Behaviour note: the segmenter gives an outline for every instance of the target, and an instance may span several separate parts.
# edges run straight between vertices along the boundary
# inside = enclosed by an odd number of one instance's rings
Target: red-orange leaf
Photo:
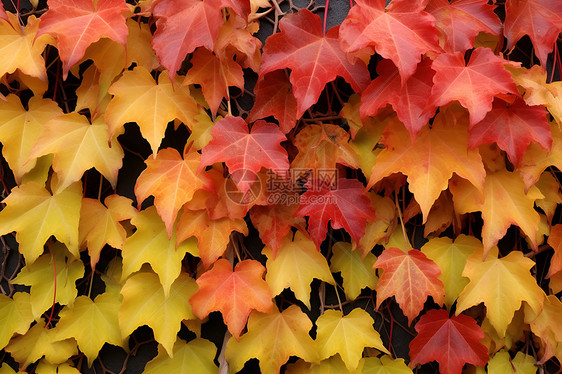
[[[558,224],[551,227],[549,239],[548,240],[548,245],[554,249],[554,254],[551,259],[549,267],[549,271],[546,278],[550,278],[552,276],[556,273],[562,271],[562,224]]]
[[[478,48],[473,51],[467,64],[465,64],[464,53],[460,52],[444,54],[439,55],[433,62],[432,67],[436,72],[433,79],[434,83],[431,93],[430,103],[437,106],[441,106],[457,99],[463,107],[467,108],[470,114],[470,127],[482,120],[492,108],[492,102],[495,95],[511,93],[518,95],[517,88],[510,74],[503,66],[509,62],[497,56],[488,48]]]
[[[260,72],[262,79],[266,74],[275,70],[287,68],[292,70],[290,78],[298,107],[297,117],[301,117],[305,110],[316,103],[326,83],[335,80],[337,76],[343,77],[352,87],[356,91],[361,91],[366,87],[370,80],[367,68],[363,62],[358,60],[351,64],[346,54],[341,48],[338,37],[339,33],[339,27],[335,27],[329,30],[326,35],[322,37],[322,25],[320,17],[305,9],[301,9],[298,13],[285,16],[280,22],[280,32],[270,36],[265,44]]]
[[[309,216],[308,230],[318,249],[326,237],[328,221],[331,221],[332,228],[337,229],[344,228],[349,234],[356,245],[365,232],[367,220],[374,218],[374,211],[366,194],[365,188],[357,179],[338,179],[336,186],[332,189],[324,183],[316,181],[309,182],[307,191],[301,196],[299,208],[295,214],[299,216]]]
[[[410,351],[411,365],[422,364],[435,360],[439,362],[440,372],[444,374],[460,374],[465,363],[468,363],[483,367],[489,359],[488,350],[480,341],[485,335],[474,319],[465,315],[461,315],[449,317],[449,313],[445,310],[431,310],[422,316],[416,325],[416,330],[419,334],[410,342]]]
[[[442,305],[444,301],[445,292],[443,282],[437,278],[442,272],[436,263],[429,259],[419,250],[413,249],[406,253],[400,249],[393,247],[389,247],[384,250],[373,266],[384,270],[378,281],[377,288],[376,308],[378,309],[384,299],[394,296],[397,302],[410,323],[423,309],[427,297],[432,296],[435,302]]]
[[[233,60],[227,59],[222,61],[211,52],[204,48],[199,48],[194,52],[190,62],[194,65],[188,71],[182,85],[193,84],[199,84],[212,113],[216,113],[222,100],[228,93],[228,86],[235,86],[241,89],[245,88],[242,68]]]
[[[254,123],[250,132],[246,123],[241,117],[226,117],[215,124],[211,131],[212,139],[202,150],[200,169],[217,162],[225,162],[233,179],[242,192],[248,191],[256,180],[256,176],[262,167],[271,169],[282,176],[289,167],[287,151],[279,144],[287,139],[276,125],[260,120]]]
[[[82,59],[87,47],[102,37],[107,37],[125,46],[126,44],[128,31],[123,13],[129,10],[124,0],[100,0],[96,1],[88,0],[49,0],[49,9],[41,18],[38,36],[48,33],[54,36],[57,40],[57,46],[63,65],[63,76],[65,80],[70,68]]]
[[[343,49],[351,53],[368,47],[375,48],[378,54],[393,61],[398,68],[403,83],[412,75],[413,75],[422,55],[429,51],[437,52],[441,50],[438,44],[438,35],[434,17],[423,10],[425,1],[417,0],[393,0],[385,10],[385,0],[357,0],[356,5],[352,8],[341,27],[341,37]]]
[[[529,36],[534,46],[536,55],[538,56],[542,66],[546,69],[548,54],[553,51],[554,44],[562,30],[562,2],[558,0],[507,0],[505,6],[506,16],[504,24],[504,34],[508,40],[506,45],[508,49],[513,48],[516,42],[525,35]]]
[[[258,81],[255,87],[255,94],[256,96],[254,104],[248,118],[249,123],[268,116],[274,116],[279,122],[280,129],[283,133],[287,133],[295,126],[297,119],[297,103],[292,91],[292,87],[284,71],[278,70],[268,74],[262,79]]]
[[[441,45],[446,52],[461,52],[474,47],[475,37],[481,32],[498,36],[501,30],[501,23],[499,18],[494,12],[494,6],[488,4],[488,0],[453,0],[450,4],[448,0],[430,0],[425,10],[436,18],[436,26],[441,32]]]
[[[360,108],[361,117],[376,115],[380,108],[387,104],[391,104],[401,122],[403,122],[413,139],[433,115],[436,107],[429,108],[428,104],[429,93],[433,84],[432,80],[435,73],[431,68],[431,59],[425,59],[418,66],[415,74],[410,77],[403,86],[398,70],[390,60],[384,60],[379,62],[377,66],[377,72],[379,75],[375,80],[374,79],[361,96],[362,104]]]
[[[210,312],[218,311],[222,313],[224,321],[232,335],[238,340],[251,311],[255,310],[266,313],[272,310],[273,305],[271,292],[268,285],[263,279],[264,267],[256,260],[245,260],[237,264],[233,272],[232,265],[225,259],[219,259],[210,270],[197,279],[199,289],[190,299],[194,315],[203,320]]]
[[[485,143],[496,142],[500,148],[506,152],[511,162],[517,167],[519,166],[528,146],[532,141],[536,142],[544,149],[549,151],[552,143],[552,138],[549,123],[546,118],[547,110],[542,106],[529,106],[521,99],[517,98],[515,102],[508,106],[503,100],[497,99],[494,100],[492,111],[489,112],[483,120],[471,128],[468,143],[469,147],[475,148]]]
[[[152,45],[162,65],[167,69],[171,79],[175,76],[176,72],[180,67],[187,54],[192,52],[198,47],[203,46],[210,50],[214,50],[214,45],[218,37],[220,27],[223,23],[223,16],[221,9],[229,6],[239,15],[245,18],[250,11],[249,0],[163,0],[158,2],[154,8],[153,15],[157,19],[156,24],[157,28],[152,41]]]

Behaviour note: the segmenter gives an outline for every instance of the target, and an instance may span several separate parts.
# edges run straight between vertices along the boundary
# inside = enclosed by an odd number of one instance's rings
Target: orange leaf
[[[146,160],[147,167],[138,178],[135,185],[135,195],[140,203],[150,196],[154,196],[154,205],[165,224],[168,235],[170,238],[178,212],[184,204],[192,199],[195,191],[203,188],[208,189],[212,187],[210,179],[203,172],[196,172],[200,162],[200,154],[193,149],[187,149],[183,157],[174,148],[167,148],[159,151],[155,159]]]
[[[190,299],[193,312],[198,318],[203,319],[213,311],[221,311],[224,321],[232,335],[238,340],[251,311],[255,310],[267,313],[271,311],[273,307],[271,292],[268,285],[263,279],[264,267],[258,262],[254,260],[245,260],[237,264],[233,272],[232,265],[225,259],[219,259],[210,270],[197,279],[199,289]]]

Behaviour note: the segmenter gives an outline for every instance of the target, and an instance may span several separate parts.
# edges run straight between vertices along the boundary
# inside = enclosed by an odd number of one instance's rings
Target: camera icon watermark
[[[331,204],[336,202],[334,196],[325,192],[338,189],[338,170],[334,168],[310,169],[296,168],[285,170],[267,170],[265,180],[255,173],[249,170],[241,169],[228,176],[228,181],[224,184],[226,196],[235,204],[246,205],[254,203],[260,198],[262,193],[266,194],[265,202],[270,205],[317,204]]]

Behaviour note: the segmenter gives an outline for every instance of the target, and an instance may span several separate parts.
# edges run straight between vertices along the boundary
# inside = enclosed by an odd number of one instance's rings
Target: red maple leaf
[[[326,236],[328,222],[331,222],[332,228],[337,229],[344,228],[356,244],[364,234],[367,220],[374,218],[374,211],[365,192],[365,188],[357,179],[338,179],[333,189],[325,183],[314,180],[307,183],[308,190],[301,196],[300,205],[295,215],[300,216],[309,216],[308,225],[308,230],[318,249]]]
[[[474,319],[465,315],[461,315],[449,317],[449,313],[445,310],[431,310],[422,316],[416,325],[417,336],[410,343],[410,351],[411,365],[422,364],[435,360],[439,362],[440,372],[446,374],[460,374],[465,363],[484,366],[489,359],[488,350],[480,341],[485,335]]]
[[[500,148],[506,152],[511,162],[518,168],[529,144],[533,141],[537,142],[543,149],[549,151],[552,143],[552,137],[549,123],[546,118],[547,110],[542,106],[528,106],[522,99],[517,98],[513,104],[507,105],[503,100],[495,99],[493,105],[493,109],[486,116],[483,120],[471,128],[468,142],[469,148],[475,148],[482,144],[496,142]]]
[[[422,55],[430,51],[437,52],[441,50],[438,44],[438,32],[434,25],[435,21],[433,16],[424,11],[424,1],[418,0],[393,0],[385,10],[385,0],[358,0],[342,24],[340,33],[343,48],[348,52],[355,52],[368,47],[376,48],[376,52],[385,58],[392,60],[399,70],[403,82],[413,75]]]
[[[202,150],[200,169],[217,162],[225,162],[234,181],[242,192],[248,191],[256,180],[256,176],[262,167],[271,169],[280,175],[285,175],[289,167],[287,151],[279,144],[287,139],[277,125],[260,120],[255,122],[250,133],[247,123],[240,117],[234,117],[230,116],[218,121],[211,130],[212,140]]]
[[[57,46],[63,65],[63,78],[66,79],[69,69],[82,59],[88,46],[97,41],[102,37],[107,37],[125,46],[127,41],[128,31],[123,13],[129,10],[124,0],[100,0],[96,2],[89,0],[49,0],[49,10],[42,16],[37,37],[43,34],[49,34],[57,38]]]
[[[494,6],[488,4],[488,0],[453,0],[450,4],[448,0],[430,0],[425,10],[436,18],[436,26],[441,32],[441,44],[446,52],[451,52],[464,51],[474,47],[475,37],[481,32],[498,36],[501,31],[501,23],[499,18],[494,12]]]
[[[249,115],[248,120],[250,122],[269,116],[274,116],[279,122],[279,127],[283,133],[287,133],[295,126],[297,119],[297,103],[292,91],[292,87],[284,71],[276,70],[268,74],[258,81],[254,89],[256,97],[254,104]]]
[[[544,68],[546,68],[548,54],[553,50],[554,44],[562,30],[562,2],[558,0],[507,0],[505,6],[506,17],[504,23],[504,33],[507,39],[507,48],[511,49],[519,39],[525,35],[529,36],[535,48],[535,52]]]
[[[403,86],[398,70],[390,60],[384,60],[379,62],[377,66],[377,72],[379,75],[375,80],[374,79],[361,96],[362,104],[360,108],[361,117],[376,115],[379,109],[383,108],[387,104],[391,104],[401,122],[405,125],[413,139],[433,115],[436,107],[430,108],[428,106],[429,93],[433,84],[432,80],[435,73],[431,68],[431,59],[425,59],[419,64],[415,74],[410,77]]]
[[[212,51],[218,36],[220,27],[224,23],[221,9],[228,7],[243,18],[247,18],[250,9],[249,0],[162,0],[155,5],[153,13],[157,20],[156,24],[157,28],[152,39],[152,45],[162,65],[167,69],[171,79],[175,76],[176,72],[180,67],[187,54],[192,52],[198,47],[203,46]]]
[[[189,300],[193,312],[199,319],[203,319],[213,311],[221,311],[224,321],[232,335],[238,340],[250,313],[253,309],[266,313],[272,310],[273,305],[271,292],[268,285],[263,278],[265,267],[255,260],[245,260],[237,264],[233,272],[232,265],[225,259],[218,259],[212,268],[197,279],[199,289]]]
[[[297,118],[302,116],[305,110],[316,103],[326,83],[335,80],[337,76],[343,77],[352,87],[356,91],[362,91],[370,81],[369,73],[364,63],[358,60],[351,64],[346,54],[340,47],[339,36],[339,26],[330,29],[325,36],[322,36],[322,25],[320,17],[305,9],[301,9],[298,13],[285,16],[280,22],[280,32],[269,37],[265,43],[260,71],[260,80],[268,73],[275,70],[287,68],[292,70],[290,80],[293,86],[293,92],[297,102]]]
[[[472,53],[469,61],[465,65],[464,52],[458,52],[438,55],[431,66],[436,73],[433,79],[434,85],[431,92],[430,105],[442,106],[457,99],[463,107],[467,108],[470,114],[470,127],[482,120],[492,108],[492,102],[495,95],[511,93],[518,95],[517,88],[510,74],[503,66],[509,62],[496,55],[488,48],[476,48]]]

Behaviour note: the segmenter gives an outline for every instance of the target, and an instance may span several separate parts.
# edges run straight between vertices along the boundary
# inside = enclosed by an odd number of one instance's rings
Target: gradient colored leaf
[[[219,259],[214,264],[212,268],[200,276],[197,280],[199,289],[190,299],[194,314],[201,320],[213,311],[221,311],[224,321],[232,335],[238,340],[250,313],[253,310],[269,313],[273,307],[271,291],[262,277],[265,269],[260,263],[254,260],[245,260],[237,264],[233,272],[232,265],[225,259]]]
[[[115,134],[119,133],[126,122],[137,122],[142,135],[149,142],[155,158],[169,121],[177,119],[187,124],[193,122],[193,117],[199,114],[196,102],[189,94],[189,90],[181,87],[176,83],[172,83],[167,75],[162,73],[158,77],[158,84],[144,67],[138,66],[131,70],[126,71],[110,88],[108,92],[114,96],[108,106],[105,113],[105,119],[109,127],[109,135],[111,140]]]
[[[489,173],[486,177],[483,191],[483,195],[465,180],[455,179],[450,183],[450,190],[453,195],[455,210],[458,214],[481,211],[484,222],[482,230],[482,238],[485,257],[488,252],[505,234],[512,223],[518,226],[530,239],[533,249],[537,250],[538,246],[537,239],[537,234],[539,227],[540,217],[534,208],[534,201],[544,197],[534,185],[526,194],[523,182],[518,174],[503,169],[494,173]]]
[[[429,107],[429,98],[428,93],[433,85],[433,77],[435,73],[431,68],[431,60],[427,58],[420,62],[414,74],[403,84],[399,71],[390,60],[383,60],[377,64],[378,77],[374,79],[361,95],[362,104],[360,108],[361,116],[373,116],[387,104],[391,104],[400,120],[408,130],[413,140],[433,115],[436,107]]]
[[[49,34],[56,38],[58,51],[63,64],[63,78],[66,79],[68,72],[83,56],[87,47],[102,37],[107,37],[125,46],[128,32],[123,14],[129,10],[124,0],[99,0],[95,2],[91,0],[49,0],[49,9],[46,14],[42,16],[38,35]]]
[[[519,98],[509,105],[502,100],[495,99],[493,105],[492,110],[488,112],[485,118],[471,128],[468,142],[469,148],[475,148],[484,143],[496,142],[500,148],[506,152],[511,162],[517,167],[521,164],[522,159],[530,143],[535,142],[548,152],[551,148],[552,140],[549,122],[547,121],[545,108],[541,106],[528,106],[523,100]]]
[[[195,191],[203,188],[207,189],[212,188],[210,179],[202,172],[197,172],[201,159],[200,154],[193,149],[186,147],[183,157],[173,148],[166,148],[159,151],[154,159],[147,159],[145,163],[147,167],[137,179],[135,186],[135,194],[140,204],[151,195],[154,196],[154,206],[165,224],[168,237],[171,237],[174,223],[178,213],[182,206],[193,198]]]
[[[545,295],[529,271],[536,264],[531,259],[524,257],[522,253],[518,251],[510,252],[506,257],[498,258],[497,248],[494,248],[483,261],[482,252],[478,250],[468,257],[463,276],[468,277],[470,281],[458,297],[456,315],[473,306],[483,302],[486,307],[486,316],[501,338],[505,335],[507,327],[511,321],[515,312],[520,308],[523,301],[527,303],[535,313],[540,313]]]
[[[409,250],[407,253],[398,248],[390,247],[384,250],[373,266],[384,270],[379,277],[377,286],[376,309],[378,309],[383,301],[388,298],[394,296],[396,300],[410,324],[423,309],[426,299],[431,295],[435,303],[443,305],[445,293],[443,283],[439,278],[441,271],[437,265],[420,251],[416,249]]]
[[[502,25],[499,18],[494,12],[495,7],[488,4],[486,0],[456,0],[451,3],[446,0],[430,0],[425,10],[436,18],[436,26],[440,31],[440,44],[446,52],[463,52],[474,47],[476,36],[481,32],[499,36]]]
[[[420,206],[425,222],[432,206],[443,190],[447,188],[449,180],[454,173],[467,180],[478,189],[482,189],[486,173],[479,154],[474,150],[467,150],[467,142],[468,138],[466,114],[462,111],[458,111],[451,107],[440,112],[436,117],[431,128],[425,127],[412,143],[408,133],[402,124],[395,120],[388,124],[383,134],[382,143],[387,146],[377,157],[369,180],[368,189],[383,178],[399,172],[408,176],[409,189]]]
[[[240,117],[226,117],[215,124],[211,131],[213,139],[203,148],[201,157],[200,170],[216,162],[225,162],[232,177],[242,192],[248,191],[256,179],[256,174],[263,168],[271,169],[276,173],[282,175],[289,167],[287,152],[280,144],[286,138],[276,125],[259,120],[249,129],[245,121]]]
[[[536,53],[541,63],[542,67],[546,69],[548,54],[552,52],[555,43],[559,34],[562,30],[562,3],[554,0],[507,0],[505,6],[506,17],[504,23],[504,34],[507,39],[507,48],[511,50],[523,35],[528,35],[532,42]]]
[[[423,10],[425,6],[424,2],[419,0],[411,1],[394,1],[385,9],[386,0],[359,0],[349,13],[341,27],[341,38],[343,49],[347,52],[355,52],[367,48],[375,49],[382,57],[392,60],[400,72],[402,83],[406,82],[414,73],[418,64],[421,60],[421,56],[428,52],[439,52],[438,35],[434,17]]]
[[[202,46],[212,51],[218,37],[220,28],[223,23],[223,15],[220,9],[229,7],[241,17],[246,17],[250,10],[249,1],[244,0],[164,0],[158,2],[154,7],[153,14],[156,18],[156,31],[152,40],[152,45],[158,56],[161,64],[167,69],[171,80],[175,76],[187,54],[191,53],[198,47]]]
[[[467,108],[470,114],[470,127],[481,121],[492,108],[492,103],[494,96],[511,93],[517,95],[517,88],[510,73],[505,69],[504,65],[515,64],[496,56],[489,48],[476,48],[472,53],[469,60],[465,64],[464,53],[460,52],[441,54],[433,61],[432,68],[436,73],[433,79],[434,84],[431,91],[430,105],[442,106],[457,99],[463,107]]]
[[[318,250],[326,235],[328,228],[328,223],[331,222],[332,229],[338,229],[343,228],[350,234],[353,241],[358,244],[360,238],[364,235],[366,223],[368,219],[372,219],[374,215],[374,210],[371,206],[364,187],[358,180],[340,178],[336,183],[335,189],[331,189],[323,183],[319,186],[317,180],[308,185],[308,190],[301,196],[299,208],[295,214],[298,216],[309,216],[308,225],[308,231]]]

